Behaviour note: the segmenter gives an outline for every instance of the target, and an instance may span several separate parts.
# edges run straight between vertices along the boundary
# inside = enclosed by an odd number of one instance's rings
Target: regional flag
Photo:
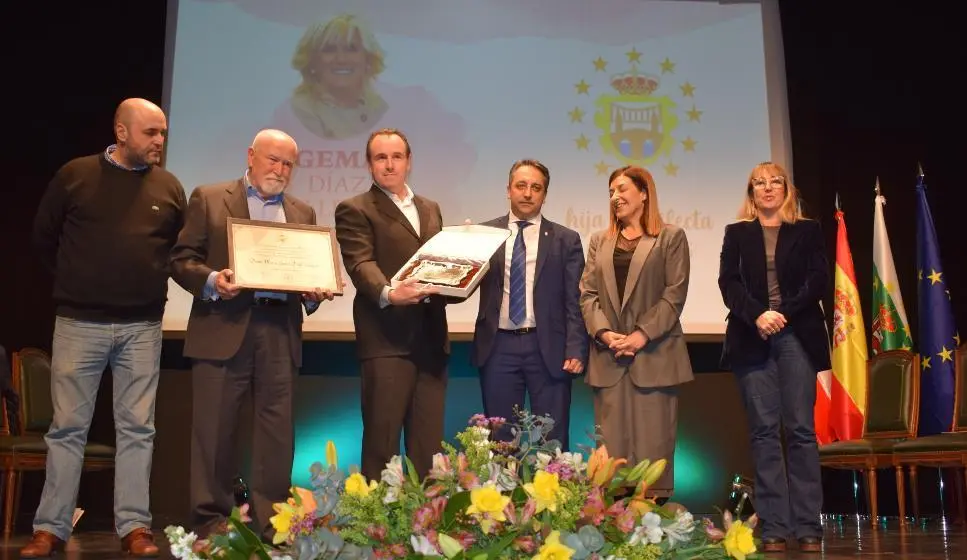
[[[874,204],[873,252],[873,294],[871,312],[872,351],[873,355],[886,351],[898,349],[911,350],[912,340],[908,321],[903,302],[885,222],[883,209],[886,203],[885,197],[880,193],[880,186],[877,180]]]

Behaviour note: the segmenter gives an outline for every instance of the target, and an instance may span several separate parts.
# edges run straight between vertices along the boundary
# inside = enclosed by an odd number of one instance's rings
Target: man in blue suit
[[[498,250],[491,259],[490,268],[480,285],[480,303],[471,357],[473,365],[479,368],[485,415],[514,419],[514,406],[524,407],[526,394],[530,399],[529,408],[536,415],[549,415],[555,423],[548,437],[560,442],[562,450],[567,450],[572,379],[583,372],[587,359],[589,342],[579,306],[579,283],[585,263],[584,253],[578,232],[542,218],[541,211],[549,185],[549,170],[537,160],[519,160],[511,167],[507,189],[510,206],[509,214],[482,224],[509,229],[511,233],[503,250]],[[511,440],[510,430],[506,427],[493,436],[501,440]]]

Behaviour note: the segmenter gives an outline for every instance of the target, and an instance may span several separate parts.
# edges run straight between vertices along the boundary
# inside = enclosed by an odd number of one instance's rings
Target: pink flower
[[[377,541],[382,542],[386,537],[387,532],[386,527],[382,526],[371,525],[365,529],[367,536]]]
[[[553,474],[558,474],[560,480],[571,480],[575,474],[573,468],[568,464],[556,461],[551,461],[544,470]]]
[[[582,518],[588,522],[596,526],[600,525],[604,521],[606,509],[604,500],[603,489],[599,486],[594,486],[589,493],[584,505],[581,510]]]
[[[464,550],[467,550],[472,547],[475,543],[475,539],[474,535],[470,532],[465,530],[460,530],[462,531],[457,531],[451,536],[460,543]]]
[[[523,508],[520,514],[520,517],[517,524],[523,526],[530,522],[536,510],[536,500],[530,497],[525,503]]]
[[[537,547],[533,537],[531,536],[521,536],[514,539],[512,546],[516,549],[527,554],[530,554],[534,553]]]
[[[711,520],[706,517],[703,521],[704,530],[707,536],[712,542],[718,542],[725,538],[725,533],[720,529],[715,527]]]
[[[629,508],[618,514],[615,519],[615,525],[622,533],[629,534],[634,530],[636,518],[635,510]]]

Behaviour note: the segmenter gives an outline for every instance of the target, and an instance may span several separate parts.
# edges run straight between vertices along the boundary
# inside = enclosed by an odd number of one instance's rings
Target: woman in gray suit
[[[646,168],[627,166],[613,172],[609,179],[610,207],[610,229],[592,235],[581,285],[581,308],[587,329],[594,342],[591,348],[586,382],[593,387],[595,417],[610,455],[625,458],[632,464],[645,458],[668,460],[668,466],[660,480],[650,487],[649,494],[667,498],[673,492],[674,478],[673,462],[677,429],[678,385],[694,379],[680,321],[689,282],[689,246],[684,230],[661,221],[654,180]]]

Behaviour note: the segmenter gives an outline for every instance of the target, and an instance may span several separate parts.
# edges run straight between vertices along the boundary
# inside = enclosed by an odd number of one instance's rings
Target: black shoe
[[[764,537],[761,539],[763,552],[785,552],[786,548],[786,543],[785,539],[774,537]]]
[[[802,537],[798,539],[799,549],[802,552],[822,552],[822,537]]]

